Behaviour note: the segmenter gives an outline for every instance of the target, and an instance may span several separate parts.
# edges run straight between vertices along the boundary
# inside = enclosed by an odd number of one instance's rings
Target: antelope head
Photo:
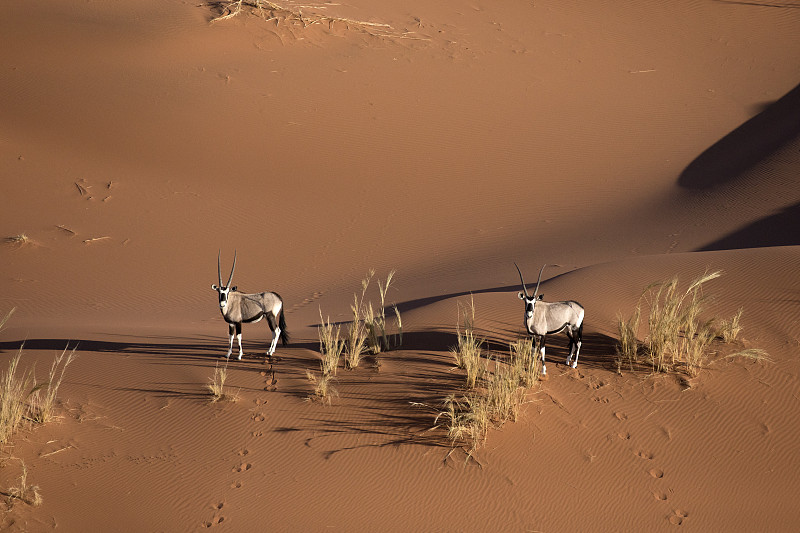
[[[526,305],[525,310],[527,318],[532,318],[536,301],[540,301],[543,299],[543,295],[539,295],[538,291],[541,279],[542,273],[546,265],[543,265],[540,271],[536,287],[534,291],[534,295],[530,296],[527,291],[522,274],[515,262],[515,267],[517,268],[520,278],[523,290],[518,293],[518,297],[523,300],[524,300]]]
[[[219,304],[221,309],[225,309],[228,299],[229,291],[236,291],[238,287],[231,285],[236,263],[236,251],[235,253],[233,263],[229,278],[226,284],[222,286],[221,277],[220,255],[218,252],[218,281],[219,285],[212,284],[211,288],[219,293]]]

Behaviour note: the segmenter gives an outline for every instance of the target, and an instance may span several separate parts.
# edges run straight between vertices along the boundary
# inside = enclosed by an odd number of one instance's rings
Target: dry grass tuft
[[[468,388],[475,388],[478,379],[486,372],[486,366],[481,357],[483,341],[476,337],[474,324],[475,316],[474,298],[471,297],[468,306],[459,302],[458,307],[459,322],[457,326],[457,346],[450,349],[457,367],[466,370],[466,383]]]
[[[17,459],[21,465],[21,472],[20,477],[16,486],[9,487],[6,491],[1,493],[7,497],[7,503],[8,507],[12,507],[15,501],[20,501],[35,507],[40,505],[43,501],[39,487],[34,485],[29,485],[27,477],[28,473],[26,463],[21,459]]]
[[[353,317],[349,326],[345,351],[345,364],[348,369],[356,368],[360,363],[362,356],[368,352],[377,355],[384,351],[399,348],[402,344],[402,320],[397,306],[392,304],[395,316],[395,326],[396,334],[390,335],[388,331],[388,320],[386,315],[387,305],[386,298],[395,274],[394,269],[389,273],[385,282],[377,281],[380,299],[380,303],[377,312],[371,301],[367,301],[366,295],[376,272],[371,269],[361,283],[362,288],[360,296],[355,293],[351,310]]]
[[[320,325],[318,328],[318,333],[320,342],[321,366],[323,375],[336,375],[340,359],[345,347],[345,341],[340,339],[340,328],[330,322],[330,317],[326,321],[323,317],[320,308]]]
[[[235,393],[231,392],[225,384],[228,376],[227,371],[228,361],[221,368],[217,362],[215,365],[214,375],[209,380],[207,387],[212,396],[211,402],[214,403],[224,401],[236,402],[239,398],[238,392]]]
[[[721,337],[724,342],[729,344],[736,341],[742,329],[741,320],[744,310],[744,308],[740,308],[735,315],[728,320],[724,320],[720,322],[719,331],[718,335]]]
[[[766,351],[762,349],[754,348],[750,348],[733,353],[725,356],[727,358],[741,358],[750,360],[756,362],[773,362]]]
[[[339,395],[336,389],[332,386],[332,382],[335,378],[329,374],[321,374],[319,377],[309,370],[306,370],[306,376],[309,381],[314,384],[314,388],[313,395],[308,398],[310,400],[317,400],[324,404],[330,405],[332,402],[332,397]]]
[[[31,371],[18,376],[17,369],[22,353],[21,347],[17,354],[11,358],[6,371],[0,375],[0,444],[7,444],[28,415],[28,408],[27,401],[35,385],[35,380]]]
[[[470,391],[459,398],[454,394],[449,395],[443,402],[443,410],[438,413],[434,421],[434,428],[439,427],[439,420],[443,419],[443,424],[447,431],[447,437],[454,446],[457,442],[465,442],[468,446],[467,459],[471,458],[477,448],[485,443],[490,423],[489,406],[487,399],[476,391]]]
[[[30,405],[31,416],[35,422],[42,424],[49,422],[56,419],[55,408],[58,390],[63,380],[66,369],[76,357],[75,353],[77,346],[67,353],[68,347],[65,348],[61,355],[56,356],[50,369],[48,381],[41,384],[35,385],[29,401]]]
[[[531,339],[523,338],[518,340],[514,343],[510,344],[510,364],[519,377],[519,383],[524,387],[529,388],[539,381],[541,370],[541,360],[536,354]]]
[[[35,244],[35,241],[26,234],[22,232],[21,234],[10,236],[4,239],[6,243],[12,245],[16,247],[23,247]]]
[[[708,298],[703,294],[703,288],[706,283],[721,276],[721,271],[705,273],[692,281],[684,291],[679,290],[679,280],[677,276],[667,281],[652,284],[645,289],[631,317],[627,320],[618,316],[619,340],[616,357],[617,368],[620,373],[624,366],[632,369],[646,361],[654,372],[682,372],[693,378],[703,366],[715,340],[720,339],[727,343],[735,342],[741,331],[742,308],[729,320],[722,321],[719,328],[714,326],[715,319],[702,320],[701,316]],[[647,334],[642,342],[637,337],[645,302],[650,310],[647,316]],[[744,350],[742,357],[755,357],[763,350]]]
[[[222,13],[217,17],[212,19],[212,23],[233,18],[242,13],[246,7],[250,12],[254,12],[267,21],[273,21],[277,24],[286,22],[296,24],[303,28],[317,24],[321,24],[331,27],[338,22],[348,27],[355,27],[371,35],[378,37],[396,36],[404,38],[415,38],[404,33],[398,33],[388,24],[377,23],[324,15],[316,13],[303,12],[301,7],[293,8],[282,6],[268,0],[233,0],[228,2],[223,1],[216,4]],[[325,5],[319,8],[324,9]]]

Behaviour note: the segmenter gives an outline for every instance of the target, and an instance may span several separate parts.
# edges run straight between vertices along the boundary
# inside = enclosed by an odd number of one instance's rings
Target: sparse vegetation
[[[475,316],[474,298],[471,297],[468,306],[459,302],[458,307],[459,322],[457,326],[457,346],[450,349],[457,367],[466,371],[466,383],[468,388],[474,388],[478,380],[486,370],[486,366],[481,357],[483,341],[476,337],[474,324]]]
[[[212,396],[212,404],[221,401],[229,401],[234,402],[238,400],[238,393],[234,393],[225,385],[228,377],[227,371],[227,361],[221,368],[217,362],[215,365],[214,375],[209,380],[207,387]]]
[[[282,6],[268,0],[234,0],[219,2],[217,5],[222,13],[211,21],[215,22],[230,19],[240,14],[247,8],[252,12],[258,13],[265,21],[288,22],[299,24],[303,28],[316,24],[324,24],[330,27],[336,23],[341,23],[347,26],[354,26],[372,35],[379,36],[384,36],[392,34],[393,30],[388,24],[362,21],[340,17],[335,17],[319,14],[303,13],[300,8],[294,9]]]
[[[22,233],[16,235],[10,236],[5,238],[5,242],[14,246],[21,247],[33,244],[34,242],[26,233]]]
[[[728,320],[721,320],[719,328],[719,335],[725,343],[732,343],[736,341],[742,329],[741,320],[744,310],[744,308],[740,308],[735,315]]]
[[[314,384],[314,394],[308,399],[321,401],[324,404],[330,405],[333,397],[338,395],[338,393],[331,383],[335,378],[329,374],[322,373],[319,377],[308,369],[306,372],[306,376],[309,381]]]
[[[43,500],[38,486],[33,485],[29,485],[27,476],[28,476],[27,466],[23,460],[14,458],[9,458],[19,460],[21,467],[21,473],[17,485],[9,487],[2,494],[8,498],[6,503],[9,508],[13,507],[15,501],[21,501],[32,506],[40,506]]]
[[[44,383],[35,385],[30,398],[31,416],[35,422],[42,424],[52,421],[56,418],[55,411],[55,407],[58,390],[63,380],[66,369],[74,359],[76,347],[67,353],[68,348],[65,348],[61,355],[56,356],[51,366],[49,374],[49,379]]]
[[[526,388],[532,387],[539,380],[541,372],[541,361],[536,355],[532,341],[527,338],[521,338],[514,343],[510,344],[510,365],[514,368],[516,373],[519,377],[519,383]]]
[[[16,355],[12,357],[5,372],[0,377],[0,415],[0,444],[7,444],[13,435],[22,424],[29,412],[27,401],[33,390],[35,381],[30,371],[18,377],[17,370],[22,353],[21,348]]]
[[[649,363],[653,372],[681,372],[694,377],[709,355],[709,351],[714,341],[719,338],[726,342],[732,342],[736,340],[741,330],[740,320],[743,313],[742,308],[729,320],[722,322],[721,329],[714,328],[714,318],[705,320],[701,318],[707,298],[703,293],[703,288],[706,283],[721,276],[721,271],[705,273],[691,282],[685,291],[679,291],[679,280],[677,276],[667,281],[652,284],[645,289],[630,319],[618,316],[619,339],[616,358],[617,368],[620,373],[624,366],[632,370],[643,362]],[[648,307],[647,334],[641,342],[637,337],[645,302]]]
[[[324,319],[320,309],[320,325],[318,328],[318,332],[320,343],[321,363],[321,367],[323,375],[336,375],[341,356],[345,347],[345,341],[340,339],[340,326],[330,323],[330,318]]]
[[[380,305],[376,311],[371,301],[367,301],[366,295],[375,273],[371,269],[361,283],[362,288],[360,296],[355,293],[351,310],[353,318],[349,326],[345,351],[345,366],[350,369],[358,367],[364,353],[369,352],[375,355],[402,346],[402,320],[397,306],[392,304],[395,316],[395,328],[397,333],[393,336],[388,333],[388,321],[386,315],[387,306],[386,301],[387,295],[395,274],[394,269],[389,273],[384,284],[377,279],[380,299]]]

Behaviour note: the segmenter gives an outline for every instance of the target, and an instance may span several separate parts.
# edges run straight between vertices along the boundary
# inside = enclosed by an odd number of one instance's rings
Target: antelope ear
[[[234,286],[229,289],[232,291],[237,291],[237,286]]]
[[[523,292],[521,290],[518,294],[519,299],[524,300],[525,298],[525,296]]]
[[[212,284],[211,286],[212,290],[218,290],[218,288],[216,284]]]
[[[540,301],[543,300],[543,296],[545,295],[541,294],[540,294],[537,299]]]

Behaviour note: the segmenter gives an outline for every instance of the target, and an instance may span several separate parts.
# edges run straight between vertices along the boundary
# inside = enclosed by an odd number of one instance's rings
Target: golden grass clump
[[[286,22],[297,24],[304,28],[317,24],[323,24],[330,27],[337,23],[341,23],[348,27],[353,26],[373,36],[389,36],[395,33],[392,27],[388,24],[356,20],[347,18],[330,16],[302,11],[300,7],[295,9],[277,4],[268,0],[231,0],[216,3],[222,13],[210,22],[216,22],[230,19],[242,13],[245,6],[253,12],[257,12],[265,21],[273,21],[277,23]],[[411,38],[406,35],[399,35],[405,38]]]
[[[371,301],[367,301],[366,296],[368,290],[375,275],[375,271],[371,269],[361,283],[362,288],[360,296],[355,293],[351,310],[353,318],[348,328],[345,352],[345,364],[347,368],[352,369],[359,366],[363,354],[370,352],[375,355],[402,346],[402,320],[397,306],[392,304],[395,317],[395,326],[396,334],[390,335],[388,331],[388,320],[386,314],[387,307],[386,298],[395,274],[394,269],[389,273],[385,282],[377,281],[380,299],[380,304],[376,311]]]
[[[744,308],[740,308],[734,316],[727,320],[721,320],[719,328],[719,335],[725,343],[732,343],[736,341],[742,329],[741,320],[744,310]]]
[[[510,344],[510,356],[509,363],[514,369],[519,378],[519,382],[522,386],[527,388],[531,387],[539,380],[541,373],[541,360],[536,354],[532,341],[526,338],[521,338],[514,343]]]
[[[5,372],[0,375],[0,423],[0,444],[5,444],[9,442],[12,436],[22,424],[28,413],[27,401],[35,385],[35,381],[31,372],[24,373],[20,376],[17,375],[17,369],[22,353],[21,348],[16,355],[12,357]]]
[[[230,389],[225,385],[228,376],[227,361],[221,368],[217,362],[215,365],[214,375],[209,380],[207,387],[212,396],[211,402],[214,403],[222,401],[227,401],[234,402],[238,401],[239,397],[238,393],[230,392]]]
[[[340,326],[330,323],[330,319],[324,320],[320,309],[320,325],[318,328],[318,333],[320,342],[321,366],[323,375],[336,375],[340,359],[345,347],[345,341],[340,339]]]
[[[41,505],[43,501],[39,487],[34,485],[29,485],[28,480],[28,473],[26,463],[21,459],[9,458],[19,460],[21,467],[21,473],[17,484],[8,488],[1,493],[7,497],[7,504],[9,508],[13,507],[14,501],[20,501],[35,507]]]
[[[48,381],[35,386],[29,401],[31,416],[34,421],[41,424],[48,423],[56,418],[55,408],[58,390],[63,380],[66,369],[72,362],[75,358],[77,346],[67,353],[68,347],[59,355],[55,357],[50,369]]]
[[[457,346],[450,349],[457,367],[466,371],[466,383],[468,388],[475,388],[478,379],[486,372],[486,366],[481,357],[483,341],[476,337],[474,324],[475,316],[474,298],[471,297],[468,306],[459,302],[458,307],[459,322],[457,326]]]
[[[520,367],[512,363],[507,365],[497,361],[495,365],[495,372],[488,375],[486,396],[488,405],[489,417],[500,426],[507,421],[516,421],[520,410],[525,398],[525,389],[521,384],[523,377]]]
[[[721,276],[721,271],[707,272],[691,282],[684,291],[679,290],[679,280],[677,276],[667,281],[654,283],[645,289],[630,319],[618,315],[619,341],[616,352],[617,371],[626,366],[632,370],[644,361],[648,362],[654,372],[682,372],[690,376],[695,376],[708,358],[711,346],[718,338],[729,344],[737,339],[741,331],[742,308],[730,320],[722,321],[719,328],[714,327],[714,319],[701,319],[708,298],[703,293],[703,288],[706,283]],[[642,317],[644,303],[648,305],[647,322],[647,334],[643,341],[639,341],[637,335]],[[743,358],[763,351],[749,352]]]
[[[4,238],[5,242],[11,245],[18,247],[23,247],[34,244],[34,241],[25,233],[15,235]]]
[[[474,452],[485,442],[490,423],[489,405],[486,397],[476,391],[471,391],[459,397],[455,394],[449,395],[443,402],[443,410],[438,413],[434,421],[434,428],[438,427],[439,420],[443,419],[443,424],[447,431],[447,437],[454,446],[457,442],[464,442],[468,445],[467,458],[471,457]]]
[[[336,389],[332,386],[332,382],[335,378],[329,374],[321,374],[319,377],[310,370],[306,370],[306,376],[309,381],[314,384],[314,390],[313,395],[308,398],[310,400],[316,400],[329,405],[332,403],[332,397],[339,395]]]

